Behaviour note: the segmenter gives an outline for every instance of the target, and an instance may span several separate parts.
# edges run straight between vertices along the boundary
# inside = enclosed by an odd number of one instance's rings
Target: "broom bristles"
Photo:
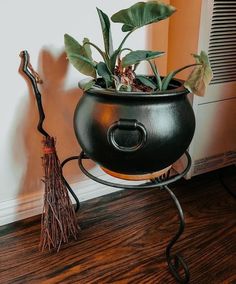
[[[71,201],[66,187],[63,178],[60,162],[57,155],[55,147],[55,141],[53,137],[47,136],[43,142],[44,148],[43,165],[45,173],[44,184],[45,182],[44,204],[41,222],[41,234],[39,247],[41,251],[47,248],[50,250],[55,248],[58,252],[62,243],[67,243],[70,237],[77,239],[79,231],[79,227],[74,208]]]

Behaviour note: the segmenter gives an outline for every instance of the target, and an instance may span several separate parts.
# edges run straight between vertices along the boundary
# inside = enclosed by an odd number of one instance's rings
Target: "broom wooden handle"
[[[42,82],[39,76],[33,69],[30,63],[30,58],[29,53],[25,50],[20,52],[21,62],[21,67],[20,67],[23,72],[29,79],[33,88],[37,103],[39,114],[39,120],[37,128],[40,133],[46,137],[49,137],[49,135],[45,130],[43,127],[43,123],[45,118],[41,97],[37,84]]]

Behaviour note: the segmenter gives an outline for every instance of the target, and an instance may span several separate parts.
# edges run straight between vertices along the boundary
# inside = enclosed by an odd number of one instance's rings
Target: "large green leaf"
[[[91,56],[91,52],[88,48],[88,46],[85,47],[79,44],[74,38],[67,34],[64,35],[65,50],[68,58],[71,64],[79,71],[83,74],[96,78],[96,72],[95,65]],[[85,39],[86,42],[89,39]]]
[[[98,76],[99,74],[102,78],[103,76],[104,81],[105,81],[107,89],[109,87],[110,87],[113,81],[112,79],[112,75],[107,66],[104,62],[99,62],[97,65],[97,70]]]
[[[137,75],[136,78],[137,79],[144,85],[149,87],[153,90],[155,90],[157,86],[156,85],[151,79],[146,77],[146,76],[141,75]]]
[[[106,55],[111,56],[113,52],[113,46],[111,33],[110,26],[110,21],[107,15],[101,10],[97,8],[97,10],[99,17],[102,29],[104,43]]]
[[[193,55],[196,61],[196,64],[200,64],[195,67],[195,68],[191,73],[189,77],[184,84],[185,88],[186,88],[192,93],[199,96],[204,96],[206,87],[210,82],[213,76],[209,61],[207,54],[203,51],[201,51],[200,55]]]
[[[164,53],[165,52],[153,51],[142,50],[138,50],[136,51],[132,51],[125,56],[123,57],[122,62],[122,66],[125,67],[135,64],[136,64],[144,60],[150,60],[163,55]]]
[[[146,25],[160,21],[167,18],[172,15],[175,11],[176,10],[173,6],[165,4],[159,1],[151,1],[147,2],[139,2],[127,9],[124,9],[114,14],[110,19],[114,22],[122,23],[123,25],[121,30],[125,32],[134,30],[134,29],[142,27]]]

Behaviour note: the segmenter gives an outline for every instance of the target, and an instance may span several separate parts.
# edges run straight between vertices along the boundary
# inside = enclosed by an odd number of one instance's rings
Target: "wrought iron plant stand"
[[[188,283],[190,278],[189,268],[185,260],[180,254],[171,252],[173,247],[180,237],[184,231],[185,226],[185,222],[184,215],[182,208],[177,198],[173,192],[168,186],[185,176],[189,170],[191,166],[191,158],[188,152],[185,150],[185,155],[187,159],[187,163],[185,169],[180,173],[170,177],[170,170],[166,173],[157,178],[152,179],[148,182],[137,185],[115,183],[105,180],[99,178],[90,173],[85,167],[83,163],[84,160],[89,159],[83,151],[82,151],[79,156],[74,156],[70,157],[65,160],[61,163],[62,168],[69,162],[73,160],[78,160],[78,164],[81,171],[89,178],[99,183],[107,186],[129,190],[154,189],[154,188],[164,190],[168,192],[176,207],[178,212],[179,220],[179,227],[177,232],[166,247],[166,257],[169,269],[174,278],[180,283]],[[76,202],[76,211],[78,211],[80,207],[80,203],[78,198],[73,191],[65,179],[66,185],[69,191],[72,195]],[[183,271],[182,276],[180,272],[182,268]]]

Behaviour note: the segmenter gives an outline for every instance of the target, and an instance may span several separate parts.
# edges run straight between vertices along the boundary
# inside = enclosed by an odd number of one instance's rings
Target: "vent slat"
[[[223,17],[223,19],[225,18],[229,19],[228,18],[234,19],[235,15],[236,15],[236,11],[234,12],[223,12],[225,13],[221,12],[217,13],[215,11],[215,16],[213,16],[213,21],[214,19],[218,20],[221,20]]]
[[[235,49],[236,47],[235,45],[235,47],[231,46],[226,46],[228,47],[222,46],[217,46],[209,48],[209,50],[208,54],[210,54],[212,51],[212,53],[217,52],[221,52],[222,47],[224,47],[224,51],[225,49],[227,52],[227,50],[231,51]]]
[[[233,79],[227,79],[217,80],[213,80],[213,78],[210,84],[211,85],[221,84],[225,83],[229,83],[236,80],[236,78],[231,78]]]
[[[229,21],[226,20],[225,22],[223,21],[218,22],[216,21],[212,21],[212,25],[213,27],[216,26],[224,26],[235,25],[236,21],[230,20],[232,21],[227,20]]]
[[[233,76],[235,75],[236,77],[236,72],[235,70],[231,70],[227,71],[228,72],[221,70],[223,71],[214,71],[214,78],[220,78],[218,77],[222,78],[227,77],[231,77],[233,74]]]
[[[229,81],[228,82],[232,81],[230,82],[235,81],[236,77],[236,75],[234,76],[224,78],[220,77],[222,78],[217,78],[213,79],[215,78],[212,79],[212,83],[215,82]]]
[[[236,10],[236,5],[226,6],[228,7],[221,5],[223,6],[218,5],[216,6],[214,6],[213,11],[219,12],[220,11],[224,11],[222,12]]]
[[[236,30],[236,25],[230,26],[222,25],[224,26],[216,26],[212,27],[211,33],[220,32],[224,32],[224,31],[226,32],[230,30]]]
[[[222,46],[221,49],[211,49],[210,51],[210,48],[208,53],[209,55],[212,54],[216,54],[220,53],[221,55],[222,51]],[[229,53],[227,52],[232,53],[230,52],[234,53],[235,52],[235,48],[229,47],[225,47],[224,49],[224,53]]]
[[[229,65],[231,66],[214,66],[213,70],[215,71],[213,72],[219,72],[224,71],[225,72],[229,71],[233,70],[231,71],[236,71],[233,65]]]
[[[213,11],[215,15],[215,16],[222,15],[234,15],[236,11],[236,6],[233,8],[221,9],[219,8],[215,9],[214,7]]]
[[[211,38],[218,39],[223,39],[221,38],[225,39],[225,38],[229,39],[236,38],[236,33],[231,33],[233,34],[227,33],[229,34],[226,33],[222,34],[214,35],[216,34],[212,35],[210,35]]]
[[[229,22],[234,24],[236,21],[234,20],[235,16],[228,17],[226,16],[221,16],[223,17],[218,16],[217,17],[213,17],[213,23],[217,23],[221,22],[220,23],[224,22],[224,21],[229,23]]]
[[[226,35],[226,34],[228,35],[232,35],[236,34],[236,25],[235,27],[230,29],[230,31],[227,30],[229,29],[223,30],[212,30],[211,32],[211,36],[213,37],[217,36]]]
[[[223,68],[219,69],[215,69],[213,70],[214,74],[215,76],[216,74],[216,72],[223,72],[228,74],[228,72],[236,70],[231,68],[233,67],[230,67],[230,69],[224,69],[226,68],[221,69]]]
[[[214,46],[213,44],[209,47],[209,51],[211,49],[217,49],[234,47],[236,46],[236,43],[224,44],[226,43],[219,42],[218,43],[214,43]]]
[[[233,4],[231,3],[236,1],[234,0],[215,0],[214,2],[214,6],[216,4],[220,4],[221,3],[225,5],[228,3],[229,5],[229,3]]]
[[[211,45],[209,49],[209,50],[213,49],[212,50],[223,48],[221,49],[226,48],[230,48],[235,46],[235,44],[227,44],[220,42],[216,43],[213,44],[215,45]]]
[[[213,65],[213,62],[214,63],[214,66],[213,66],[211,67],[214,68],[215,65],[216,68],[219,67],[219,68],[222,67],[229,68],[227,67],[231,66],[235,68],[236,60],[235,58],[235,60],[227,61],[219,61],[215,62],[210,61],[212,64]]]
[[[212,79],[211,83],[213,84],[222,83],[231,82],[231,83],[235,81],[236,81],[236,76],[232,76],[234,77],[224,78],[222,78]]]
[[[227,35],[224,39],[223,37],[223,42],[233,42],[231,43],[235,42],[236,36],[233,38],[228,38]],[[222,42],[222,38],[214,38],[214,41],[221,42]]]
[[[236,70],[234,68],[232,69],[233,68],[228,69],[222,68],[221,69],[217,68],[215,69],[214,70],[214,75],[217,75],[222,73],[224,77],[225,76],[226,76],[230,74],[236,74]]]
[[[228,74],[220,75],[222,74],[216,74],[218,75],[214,75],[213,78],[214,80],[218,80],[219,78],[219,80],[223,79],[227,79],[234,78],[236,77],[236,74],[230,74],[226,75]]]
[[[212,85],[220,84],[227,83],[231,83],[235,81],[235,78],[231,78],[233,79],[229,79],[215,80],[211,80],[213,81],[209,84]]]
[[[216,16],[218,17],[214,16],[212,18],[212,22],[215,23],[220,23],[218,22],[222,23],[227,22],[229,25],[230,23],[233,24],[235,23],[235,18],[233,17],[227,17],[227,14],[226,16],[222,18],[223,17]]]
[[[222,23],[226,21],[230,21],[228,23],[234,24],[235,23],[235,19],[236,11],[233,13],[228,12],[224,13],[221,13],[212,17],[212,21],[213,23],[217,23],[222,22]]]
[[[211,56],[210,54],[209,58],[212,59],[210,58],[214,59],[218,59],[223,57],[226,58],[233,58],[231,59],[236,58],[236,54],[223,54],[222,52],[222,54]]]
[[[220,69],[224,68],[225,69],[230,69],[228,68],[234,69],[235,67],[235,62],[231,63],[231,62],[228,64],[223,63],[225,64],[220,63],[222,64],[213,64],[215,65],[211,68],[214,69],[212,68],[216,69]]]
[[[215,0],[214,2],[216,3],[214,4],[219,3],[224,3],[224,4],[228,2],[235,2],[235,0]]]
[[[211,31],[212,30],[228,30],[232,28],[235,28],[235,25],[229,23],[229,24],[216,25],[212,25]]]
[[[214,0],[211,26],[208,53],[213,73],[213,78],[211,84],[216,84],[229,82],[236,81],[236,0]]]
[[[230,64],[234,66],[235,66],[236,62],[236,59],[231,60],[229,61],[230,60],[225,61],[223,60],[219,61],[219,60],[210,59],[211,67],[214,68],[214,66],[219,66],[217,65],[224,66],[229,66]]]

